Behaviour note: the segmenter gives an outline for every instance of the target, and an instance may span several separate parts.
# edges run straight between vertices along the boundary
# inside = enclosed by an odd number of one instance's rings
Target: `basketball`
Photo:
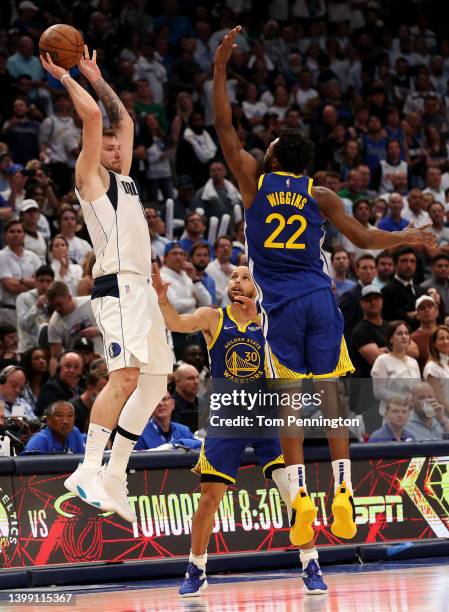
[[[68,69],[76,65],[82,56],[84,48],[84,42],[81,33],[76,29],[69,25],[63,24],[56,24],[44,31],[39,41],[39,50],[45,59],[47,51],[55,64],[63,68]]]

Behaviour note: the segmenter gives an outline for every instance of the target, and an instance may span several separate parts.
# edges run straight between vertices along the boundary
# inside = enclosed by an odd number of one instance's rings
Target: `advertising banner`
[[[135,471],[129,475],[129,499],[136,512],[137,522],[131,525],[114,514],[99,514],[66,491],[63,486],[65,475],[36,475],[0,477],[0,534],[2,567],[9,567],[91,562],[171,558],[188,554],[190,546],[191,521],[199,499],[199,478],[186,468]],[[358,531],[351,543],[367,543],[449,537],[449,457],[415,457],[404,459],[357,460],[352,462],[354,494]],[[208,553],[214,554],[282,550],[289,547],[287,513],[274,483],[264,479],[259,466],[245,466],[240,469],[237,485],[229,488],[217,513]],[[328,462],[314,462],[307,465],[308,488],[318,509],[316,524],[316,545],[338,545],[340,541],[330,532],[333,485],[331,467]]]

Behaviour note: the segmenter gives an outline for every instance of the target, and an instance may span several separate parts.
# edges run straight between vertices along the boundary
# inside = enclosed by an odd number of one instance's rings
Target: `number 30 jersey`
[[[262,309],[267,313],[294,299],[318,290],[331,287],[331,279],[323,270],[324,261],[321,257],[321,245],[324,238],[323,219],[311,191],[313,180],[306,176],[299,176],[284,172],[274,172],[260,176],[257,195],[251,207],[245,211],[246,247],[249,267],[259,293],[259,299]]]
[[[232,315],[231,304],[225,308],[218,308],[219,322],[213,338],[208,347],[212,379],[227,379],[237,383],[262,379],[264,375],[264,348],[265,340],[260,327],[257,321],[249,321],[241,326]]]

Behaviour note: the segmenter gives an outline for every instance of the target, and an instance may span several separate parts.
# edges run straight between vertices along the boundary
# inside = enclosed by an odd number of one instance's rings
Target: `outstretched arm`
[[[431,232],[425,231],[431,224],[415,229],[412,224],[402,231],[389,232],[373,228],[366,228],[352,216],[347,214],[340,198],[332,191],[324,187],[314,187],[312,191],[321,212],[326,217],[356,246],[363,249],[389,249],[403,245],[418,246],[423,245],[431,247],[436,246],[436,237]]]
[[[89,93],[72,78],[67,70],[54,64],[48,52],[45,59],[41,54],[41,61],[44,67],[52,76],[61,81],[73,101],[76,110],[83,124],[83,147],[76,165],[76,183],[81,191],[82,185],[80,179],[80,174],[85,182],[92,176],[99,176],[100,159],[102,143],[102,116],[98,105]]]
[[[181,333],[193,333],[199,331],[203,333],[208,344],[212,339],[219,321],[219,316],[218,311],[209,307],[201,307],[191,314],[179,314],[167,297],[167,292],[169,284],[162,279],[158,265],[153,263],[152,284],[158,295],[158,303],[166,325],[169,330]]]
[[[235,44],[235,38],[242,28],[238,26],[225,36],[215,55],[214,64],[213,91],[214,123],[226,161],[232,172],[238,181],[245,209],[250,206],[256,194],[257,188],[257,164],[255,159],[244,149],[237,133],[232,124],[232,112],[227,87],[226,68]]]
[[[99,67],[96,62],[96,50],[93,51],[92,59],[89,59],[89,52],[87,46],[85,46],[85,58],[80,61],[79,66],[81,72],[92,86],[105,108],[111,127],[116,130],[118,140],[121,148],[122,169],[121,173],[128,176],[130,169],[132,160],[134,131],[134,124],[132,119],[117,94],[107,82],[103,78]]]

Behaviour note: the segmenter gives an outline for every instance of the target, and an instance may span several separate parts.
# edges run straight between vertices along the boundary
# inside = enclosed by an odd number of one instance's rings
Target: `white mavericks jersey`
[[[110,186],[107,192],[92,202],[83,200],[75,186],[75,192],[82,209],[85,223],[92,241],[96,259],[92,274],[94,279],[108,274],[127,273],[137,274],[151,278],[151,245],[148,227],[143,208],[135,184],[130,177],[108,171],[110,178]]]

